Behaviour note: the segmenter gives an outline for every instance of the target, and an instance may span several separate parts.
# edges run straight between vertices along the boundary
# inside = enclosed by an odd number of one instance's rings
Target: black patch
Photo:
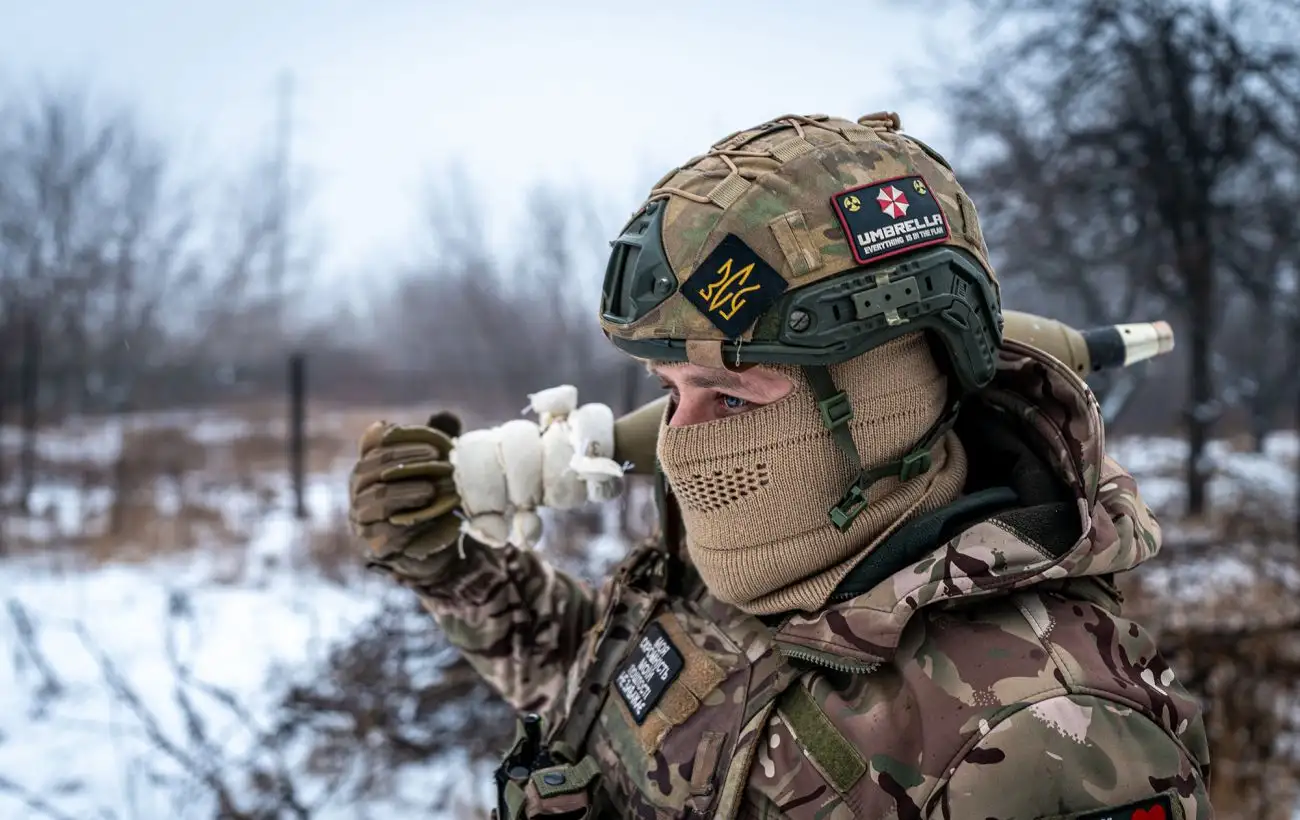
[[[832,197],[832,205],[843,228],[856,263],[863,264],[945,241],[950,234],[946,218],[928,185],[920,175],[890,179],[842,191]]]
[[[684,296],[730,339],[738,339],[786,289],[789,284],[780,275],[735,234],[728,234],[683,284]]]
[[[1113,807],[1062,816],[1061,820],[1176,820],[1171,799],[1167,793],[1160,796]]]
[[[659,701],[667,687],[681,673],[684,663],[683,658],[660,625],[652,623],[640,639],[632,654],[620,667],[615,677],[615,685],[637,724],[641,725],[649,713]]]

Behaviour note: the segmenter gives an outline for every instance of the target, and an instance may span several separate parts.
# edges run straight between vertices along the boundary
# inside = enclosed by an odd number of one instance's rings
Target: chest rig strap
[[[555,753],[572,759],[585,746],[587,737],[601,710],[604,694],[608,692],[619,665],[632,648],[635,640],[647,627],[666,597],[667,555],[657,546],[646,546],[634,553],[617,574],[608,603],[601,618],[587,639],[588,651],[595,654],[578,684],[578,690],[571,709],[549,735],[550,744]]]
[[[587,669],[576,683],[569,712],[548,730],[538,715],[525,715],[518,723],[515,741],[495,775],[498,794],[498,820],[520,820],[538,817],[595,818],[613,815],[597,793],[599,767],[595,758],[582,754],[589,734],[598,717],[618,667],[631,648],[636,637],[644,631],[664,601],[669,580],[669,557],[660,545],[646,545],[633,552],[615,572],[607,605],[585,642]]]

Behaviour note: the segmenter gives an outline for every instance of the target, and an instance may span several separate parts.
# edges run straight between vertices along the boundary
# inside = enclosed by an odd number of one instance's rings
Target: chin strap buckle
[[[848,395],[840,390],[831,395],[818,401],[818,405],[824,427],[833,433],[854,419],[854,413]]]
[[[837,504],[828,511],[831,520],[840,532],[844,532],[851,526],[853,522],[868,506],[867,487],[860,481],[855,481]]]
[[[932,465],[932,459],[929,446],[924,449],[917,449],[904,456],[899,463],[897,475],[900,481],[905,482],[928,472]]]
[[[840,501],[828,511],[831,520],[840,532],[845,532],[868,505],[867,494],[870,487],[879,480],[895,476],[902,483],[927,474],[933,465],[932,449],[946,433],[953,428],[960,408],[960,402],[954,401],[921,442],[910,452],[899,460],[872,470],[864,471],[856,478]]]

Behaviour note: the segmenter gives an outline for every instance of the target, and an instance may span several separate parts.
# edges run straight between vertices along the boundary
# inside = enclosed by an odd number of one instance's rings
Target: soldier
[[[1130,475],[1107,456],[1097,403],[1078,375],[1050,355],[1003,337],[999,290],[972,204],[941,155],[900,131],[897,115],[884,113],[853,120],[789,115],[731,135],[662,178],[613,244],[599,320],[613,344],[650,366],[672,394],[658,434],[663,537],[629,554],[598,591],[555,569],[530,549],[537,523],[504,514],[537,502],[580,503],[553,467],[507,463],[543,430],[502,429],[482,439],[378,422],[365,433],[351,487],[354,528],[369,546],[369,562],[412,588],[476,669],[526,718],[497,776],[503,817],[940,818],[1209,819],[1207,741],[1200,712],[1142,627],[1124,618],[1112,576],[1148,560],[1160,547],[1160,531]],[[503,442],[488,454],[473,440]]]

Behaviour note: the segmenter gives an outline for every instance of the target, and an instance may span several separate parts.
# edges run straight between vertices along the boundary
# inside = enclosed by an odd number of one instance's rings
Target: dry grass
[[[195,548],[241,550],[267,513],[283,513],[289,464],[284,413],[267,403],[239,407],[239,415],[222,413],[216,432],[206,418],[125,419],[115,457],[105,458],[102,450],[78,442],[95,440],[97,429],[91,420],[79,419],[63,428],[43,430],[41,436],[57,436],[66,443],[58,457],[38,463],[38,487],[62,487],[55,503],[76,505],[81,525],[72,531],[58,531],[51,523],[59,518],[55,509],[33,509],[24,519],[39,525],[6,526],[5,549],[15,554],[39,550],[94,564],[113,561],[135,562]],[[381,409],[338,412],[318,407],[309,419],[304,464],[309,477],[340,474],[355,455],[355,439],[372,419],[387,416]],[[333,575],[344,571],[346,522],[316,522],[304,537],[307,559]]]
[[[326,521],[306,532],[300,551],[303,560],[326,578],[337,583],[343,583],[354,576],[360,564],[360,551],[356,541],[350,532],[346,515],[339,510]]]
[[[155,427],[146,429],[128,429],[123,435],[119,459],[132,478],[177,477],[204,470],[208,465],[209,449],[194,439],[186,429],[179,427]]]
[[[115,505],[109,516],[117,521],[97,532],[87,531],[76,545],[85,558],[94,563],[121,562],[143,562],[159,556],[184,552],[199,544],[218,546],[234,544],[238,536],[221,511],[200,502],[189,501],[172,513],[161,513],[153,498],[138,498]]]
[[[91,456],[41,463],[42,480],[78,488],[88,513],[80,530],[59,540],[80,558],[89,562],[138,561],[195,548],[241,550],[265,515],[282,510],[287,501],[282,496],[290,469],[284,408],[263,401],[225,409],[219,418],[232,435],[215,435],[200,422],[188,425],[173,418],[155,424],[128,420],[116,458],[106,463]],[[313,407],[307,425],[305,468],[309,476],[343,475],[355,456],[357,439],[368,425],[378,419],[417,423],[428,415],[417,408],[341,408]],[[312,522],[303,531],[300,549],[303,561],[340,582],[358,565],[343,511],[332,510],[329,520]],[[33,542],[10,537],[7,547],[16,553],[38,546]],[[221,503],[236,493],[241,501],[235,506]],[[90,499],[101,498],[98,509]]]
[[[225,461],[234,467],[236,473],[243,474],[282,471],[288,468],[288,447],[284,434],[265,430],[259,430],[232,440],[229,444]],[[344,458],[350,453],[349,442],[334,433],[320,432],[306,435],[304,467],[308,473],[322,473],[331,471]]]
[[[1197,584],[1196,595],[1179,588],[1156,587],[1141,570],[1118,579],[1126,597],[1126,614],[1149,627],[1183,683],[1202,700],[1212,756],[1212,797],[1218,818],[1289,819],[1300,796],[1300,756],[1294,746],[1300,738],[1300,603],[1295,581],[1300,575],[1300,556],[1292,545],[1288,517],[1253,501],[1218,515],[1203,524],[1208,540],[1199,558],[1234,558],[1245,565],[1216,577],[1187,579]],[[1196,551],[1177,543],[1168,545],[1157,562],[1169,565]],[[1224,565],[1206,561],[1206,574]],[[1229,554],[1223,545],[1234,545]]]

